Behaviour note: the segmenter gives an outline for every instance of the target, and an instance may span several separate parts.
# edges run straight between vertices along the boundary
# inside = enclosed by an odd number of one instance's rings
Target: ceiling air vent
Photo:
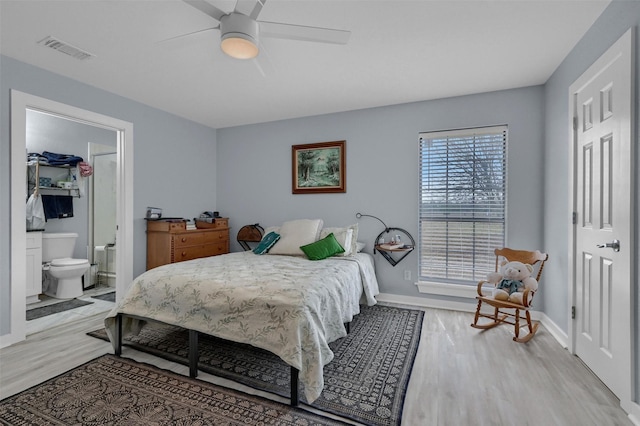
[[[89,59],[95,55],[82,50],[56,38],[49,36],[37,42],[41,45],[58,51],[66,54],[76,59],[81,60]]]

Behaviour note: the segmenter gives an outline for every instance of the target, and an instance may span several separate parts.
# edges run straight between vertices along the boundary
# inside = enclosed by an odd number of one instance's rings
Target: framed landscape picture
[[[346,186],[345,141],[316,143],[292,146],[292,193],[296,194],[313,193],[346,193]]]

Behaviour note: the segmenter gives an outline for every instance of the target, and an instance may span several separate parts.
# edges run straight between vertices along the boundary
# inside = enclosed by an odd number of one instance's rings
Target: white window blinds
[[[506,167],[507,125],[420,134],[420,212],[419,234],[420,280],[459,283],[476,283],[494,270],[495,258],[493,250],[505,246]]]

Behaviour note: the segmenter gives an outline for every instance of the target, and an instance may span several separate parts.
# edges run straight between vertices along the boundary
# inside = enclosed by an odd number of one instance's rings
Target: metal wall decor
[[[248,225],[243,226],[238,232],[237,237],[237,241],[245,251],[253,250],[250,246],[249,243],[259,243],[263,236],[264,230],[257,222],[256,224]]]
[[[382,223],[385,228],[375,239],[374,248],[374,255],[377,250],[394,268],[399,263],[411,252],[415,249],[415,242],[411,234],[407,231],[401,228],[393,227],[389,227],[379,218],[375,216],[366,214],[356,213],[356,218],[367,217],[371,217],[376,219]]]

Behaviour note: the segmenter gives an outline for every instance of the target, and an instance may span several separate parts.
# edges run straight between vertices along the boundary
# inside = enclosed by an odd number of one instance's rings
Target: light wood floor
[[[598,425],[632,425],[613,394],[575,357],[562,348],[542,326],[534,339],[525,345],[511,341],[511,328],[504,326],[483,332],[469,327],[473,316],[469,313],[426,309],[419,351],[414,366],[404,408],[402,425]],[[97,314],[75,322],[30,335],[25,341],[0,350],[0,398],[5,398],[55,376],[112,350],[110,343],[89,337],[85,333],[102,327],[104,314]],[[188,368],[124,347],[122,355],[187,375]],[[198,378],[285,402],[282,398],[262,393],[201,372]]]

